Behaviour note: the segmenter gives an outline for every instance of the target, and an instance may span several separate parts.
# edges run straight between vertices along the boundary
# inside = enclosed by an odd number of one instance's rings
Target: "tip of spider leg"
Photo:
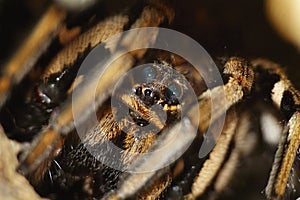
[[[234,80],[239,82],[239,84],[241,84],[244,90],[248,93],[250,92],[253,84],[254,78],[254,72],[251,65],[244,59],[242,58],[236,57],[232,57],[228,59],[224,66],[223,74],[228,75]]]

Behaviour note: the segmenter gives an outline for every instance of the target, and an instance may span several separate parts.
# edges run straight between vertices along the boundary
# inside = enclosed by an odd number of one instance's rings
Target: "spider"
[[[96,100],[98,123],[88,127],[84,139],[77,137],[72,111],[72,104],[79,108],[80,123],[88,120],[91,102],[88,94],[90,81],[75,79],[79,67],[83,60],[92,49],[107,38],[126,29],[148,26],[158,26],[173,19],[173,10],[160,1],[151,1],[122,10],[121,14],[108,14],[104,17],[87,15],[82,18],[89,19],[87,27],[74,27],[67,31],[63,23],[74,23],[65,10],[54,5],[46,13],[25,44],[5,67],[1,77],[1,97],[2,115],[8,116],[0,121],[6,126],[7,136],[21,143],[18,171],[25,175],[41,196],[57,199],[65,196],[70,198],[139,199],[164,199],[173,198],[182,199],[219,198],[233,178],[239,159],[249,154],[255,145],[253,141],[254,121],[247,107],[252,106],[256,108],[262,113],[266,112],[262,105],[268,105],[272,111],[284,121],[284,126],[269,178],[264,192],[267,199],[288,199],[298,195],[296,180],[300,126],[300,95],[286,76],[284,70],[277,64],[264,59],[255,59],[248,61],[239,57],[224,58],[220,60],[224,84],[207,89],[203,80],[194,70],[192,65],[182,58],[167,52],[155,52],[142,49],[123,56],[113,64],[96,91]],[[106,144],[108,140],[120,147],[122,167],[130,166],[132,170],[143,170],[150,166],[159,170],[139,173],[124,172],[107,166],[96,158],[90,151],[100,145]],[[112,95],[112,87],[135,63],[142,63],[149,60],[153,62],[137,70],[146,83],[140,84],[136,77],[128,77],[129,81],[128,92],[118,91],[116,105],[110,107],[108,102]],[[204,133],[211,124],[218,127],[218,119],[226,113],[225,124],[215,146],[209,155],[201,159],[198,155],[199,149],[205,137]],[[26,99],[19,108],[14,108],[9,102],[18,102],[18,95],[11,92],[12,86],[19,87],[21,80],[29,85],[28,93],[22,94]],[[178,138],[172,150],[163,156],[152,154],[146,159],[135,154],[154,151],[167,145],[174,135]],[[218,109],[212,113],[211,96],[217,96],[221,91],[225,92],[226,97],[224,102],[219,102]],[[48,64],[39,77],[39,84],[33,86],[28,73],[38,73],[36,68],[46,63]],[[119,124],[112,115],[124,106],[129,108],[128,119],[120,118]],[[165,166],[184,146],[191,139],[192,143],[186,151],[170,165]],[[184,105],[188,107],[187,118],[183,119],[184,135],[178,121]],[[79,98],[71,99],[72,93],[80,84],[85,84]],[[198,98],[196,103],[190,102],[187,91],[194,90]],[[162,81],[176,70],[175,79],[169,82]],[[150,123],[155,127],[147,132],[142,132]],[[183,76],[191,83],[192,89],[186,87]],[[198,127],[197,136],[191,134],[194,125]],[[200,121],[194,119],[198,110],[201,114]],[[137,38],[129,38],[128,46]],[[42,47],[49,47],[47,51],[39,51]],[[160,110],[150,110],[154,104]],[[113,52],[113,47],[108,47],[108,51]],[[163,118],[165,118],[167,127],[164,127]],[[158,133],[152,130],[156,129],[163,130]],[[124,134],[124,129],[128,130],[129,134]],[[42,52],[46,54],[40,58]],[[43,30],[38,37],[37,33]]]

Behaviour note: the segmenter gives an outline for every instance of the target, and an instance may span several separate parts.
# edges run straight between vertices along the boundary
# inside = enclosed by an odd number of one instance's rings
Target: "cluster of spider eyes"
[[[164,91],[164,95],[167,101],[173,102],[177,100],[181,97],[182,93],[182,92],[179,85],[178,84],[173,82],[169,86],[168,85]],[[135,90],[135,94],[138,96],[145,96],[145,98],[151,98],[155,101],[157,101],[161,98],[160,97],[157,91],[155,91],[155,89],[151,87],[146,87],[138,86]],[[146,83],[151,83],[155,81],[156,81],[158,74],[155,68],[151,66],[146,66],[142,71],[143,81],[144,79]]]

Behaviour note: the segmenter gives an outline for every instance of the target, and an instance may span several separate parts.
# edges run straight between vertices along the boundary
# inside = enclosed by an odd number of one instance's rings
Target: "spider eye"
[[[181,97],[182,93],[181,89],[179,85],[175,83],[171,84],[165,91],[165,96],[167,99],[168,100],[174,101],[179,99]]]
[[[157,75],[157,73],[155,69],[151,66],[148,66],[144,68],[143,71],[143,77],[145,81],[146,79],[146,82],[153,82],[155,79]]]

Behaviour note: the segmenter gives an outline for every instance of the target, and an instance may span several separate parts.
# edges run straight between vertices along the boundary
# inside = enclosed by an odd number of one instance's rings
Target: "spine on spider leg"
[[[268,199],[282,199],[287,197],[291,191],[288,185],[293,183],[289,181],[291,175],[296,153],[300,143],[300,93],[294,87],[288,79],[282,68],[279,65],[267,60],[258,59],[253,61],[253,65],[258,73],[258,81],[263,80],[272,80],[273,84],[266,84],[268,88],[259,88],[270,93],[270,98],[277,107],[278,107],[285,117],[287,122],[285,131],[284,131],[275,156],[273,165],[265,192]]]

